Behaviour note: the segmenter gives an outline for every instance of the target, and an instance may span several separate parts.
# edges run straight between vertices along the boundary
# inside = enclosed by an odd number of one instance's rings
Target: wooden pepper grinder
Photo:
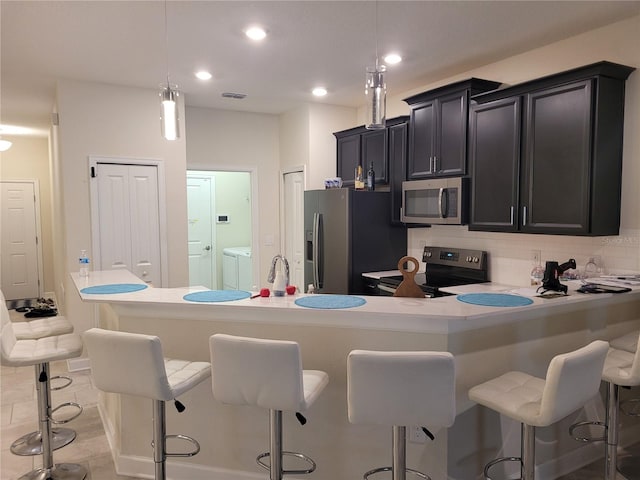
[[[415,283],[415,276],[419,267],[419,263],[417,259],[409,256],[405,256],[400,259],[398,263],[398,269],[402,274],[404,278],[396,290],[393,296],[399,297],[425,298],[425,295],[421,288]],[[405,269],[405,264],[413,263],[415,267],[411,270]]]

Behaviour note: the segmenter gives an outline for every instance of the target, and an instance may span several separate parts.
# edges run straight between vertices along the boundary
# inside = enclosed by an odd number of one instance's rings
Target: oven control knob
[[[430,258],[432,256],[432,252],[430,251],[425,251],[424,254],[425,256]]]
[[[470,263],[470,262],[474,261],[473,260],[471,256],[467,256],[466,259],[466,261]]]
[[[477,257],[473,257],[473,262],[475,263],[479,263],[479,258]]]

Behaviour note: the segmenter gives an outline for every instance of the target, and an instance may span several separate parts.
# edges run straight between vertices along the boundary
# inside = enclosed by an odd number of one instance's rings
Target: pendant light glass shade
[[[175,85],[173,89],[168,83],[160,92],[161,104],[161,135],[167,140],[175,140],[180,137],[177,101],[179,93]]]
[[[381,129],[385,128],[386,120],[386,86],[385,77],[386,67],[383,65],[376,65],[376,67],[367,67],[365,90],[367,110],[366,115],[366,129]]]

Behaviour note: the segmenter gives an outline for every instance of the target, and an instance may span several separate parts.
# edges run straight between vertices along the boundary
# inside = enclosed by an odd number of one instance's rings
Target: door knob
[[[211,246],[209,245],[207,245],[204,249],[204,250],[209,251],[211,250]]]

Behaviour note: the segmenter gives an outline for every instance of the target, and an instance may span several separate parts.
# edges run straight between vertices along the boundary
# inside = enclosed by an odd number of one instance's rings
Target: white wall
[[[187,164],[189,169],[210,170],[251,171],[257,189],[256,196],[253,200],[257,216],[254,220],[254,231],[252,245],[254,252],[254,261],[258,261],[258,278],[254,278],[254,282],[258,287],[267,286],[266,280],[271,258],[279,252],[279,140],[278,117],[274,115],[228,111],[215,109],[187,107]]]
[[[39,241],[42,249],[43,261],[43,279],[42,292],[53,292],[55,283],[54,278],[54,262],[52,232],[51,179],[49,164],[49,142],[47,137],[4,136],[4,138],[13,142],[12,148],[0,154],[0,180],[38,180],[40,207],[41,237]]]
[[[523,285],[528,283],[531,266],[530,256],[532,248],[542,250],[542,260],[557,260],[563,262],[572,256],[582,269],[590,256],[600,255],[607,271],[640,270],[640,191],[638,187],[640,178],[640,71],[634,71],[626,82],[625,124],[624,141],[621,227],[619,236],[587,238],[583,237],[471,232],[466,227],[435,226],[431,228],[409,230],[408,253],[419,258],[424,244],[442,245],[482,249],[490,252],[491,281],[509,284]],[[603,60],[624,64],[640,69],[640,15],[629,19],[494,63],[447,78],[388,98],[388,117],[408,114],[410,110],[402,99],[417,93],[471,77],[493,80],[511,85]],[[361,108],[358,113],[359,120],[364,117]],[[388,82],[393,83],[391,74]]]
[[[351,128],[356,117],[356,110],[351,108],[316,104],[310,105],[309,116],[309,165],[306,186],[307,190],[324,188],[324,178],[336,177],[336,141],[333,132]]]
[[[64,272],[61,279],[63,284],[55,289],[65,292],[65,313],[80,332],[93,326],[93,306],[81,302],[70,281],[69,272],[77,272],[77,257],[81,249],[91,250],[91,232],[88,155],[129,158],[158,159],[164,162],[166,179],[167,235],[164,240],[168,254],[168,270],[169,286],[187,286],[188,282],[186,203],[186,153],[184,135],[178,141],[168,142],[160,135],[158,91],[75,81],[60,81],[57,87],[57,108],[59,115],[59,125],[57,129],[57,172],[60,191],[54,193],[55,201],[61,203],[61,210],[53,221],[60,221],[64,232],[59,237],[64,243]],[[179,108],[180,119],[184,119],[184,107],[181,98]]]

